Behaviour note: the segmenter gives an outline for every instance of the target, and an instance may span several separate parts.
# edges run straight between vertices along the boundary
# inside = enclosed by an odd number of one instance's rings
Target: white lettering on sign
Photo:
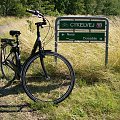
[[[95,37],[83,37],[83,40],[97,40],[97,38]]]
[[[95,25],[94,23],[71,23],[70,26],[73,27],[93,27],[94,29]]]
[[[67,33],[67,36],[75,36],[75,34],[73,33]]]

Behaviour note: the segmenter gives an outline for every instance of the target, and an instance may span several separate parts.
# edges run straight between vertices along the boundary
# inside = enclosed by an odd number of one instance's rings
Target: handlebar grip
[[[35,14],[35,11],[33,10],[27,10],[25,11],[33,14]]]
[[[39,15],[43,17],[45,17],[40,13],[38,12],[40,11],[34,10],[27,10],[25,11],[31,13],[35,15]]]

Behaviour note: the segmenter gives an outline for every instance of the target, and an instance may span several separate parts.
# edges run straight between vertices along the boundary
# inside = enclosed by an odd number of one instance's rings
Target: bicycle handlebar
[[[39,16],[44,17],[44,15],[43,14],[36,10],[27,10],[25,11],[35,15],[41,15]]]

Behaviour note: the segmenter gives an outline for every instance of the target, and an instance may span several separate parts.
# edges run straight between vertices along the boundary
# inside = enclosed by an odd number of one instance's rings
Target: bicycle
[[[1,49],[1,70],[4,78],[6,78],[7,83],[5,87],[9,86],[15,79],[21,80],[22,85],[25,92],[28,96],[30,98],[34,101],[37,102],[39,101],[52,102],[56,104],[61,102],[70,95],[74,86],[75,80],[75,76],[74,71],[71,64],[70,63],[66,58],[59,54],[51,51],[52,50],[44,50],[43,46],[42,45],[40,32],[40,28],[44,28],[42,27],[47,24],[47,19],[39,11],[33,10],[26,10],[26,11],[35,15],[39,17],[37,18],[42,18],[42,22],[39,22],[35,23],[35,24],[37,28],[37,38],[32,49],[30,57],[29,57],[25,60],[24,64],[21,64],[20,55],[19,44],[19,40],[18,38],[21,33],[19,32],[21,31],[10,31],[10,35],[14,36],[16,37],[15,41],[14,39],[1,39],[1,44],[2,42]],[[11,71],[12,76],[10,78],[10,73],[7,77],[6,69],[9,69],[9,74]],[[9,51],[5,49],[10,48]]]

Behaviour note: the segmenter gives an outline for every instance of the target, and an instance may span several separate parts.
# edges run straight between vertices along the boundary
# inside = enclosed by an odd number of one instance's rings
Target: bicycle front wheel
[[[75,77],[73,69],[71,65],[68,61],[67,59],[57,53],[45,51],[43,59],[43,62],[46,73],[44,71],[42,67],[41,66],[40,57],[39,53],[36,53],[33,57],[29,58],[27,62],[25,64],[22,71],[22,81],[24,89],[27,94],[32,100],[37,101],[46,101],[56,103],[58,103],[62,101],[69,96],[73,88],[75,80]],[[47,78],[45,74],[47,74],[48,77]]]

